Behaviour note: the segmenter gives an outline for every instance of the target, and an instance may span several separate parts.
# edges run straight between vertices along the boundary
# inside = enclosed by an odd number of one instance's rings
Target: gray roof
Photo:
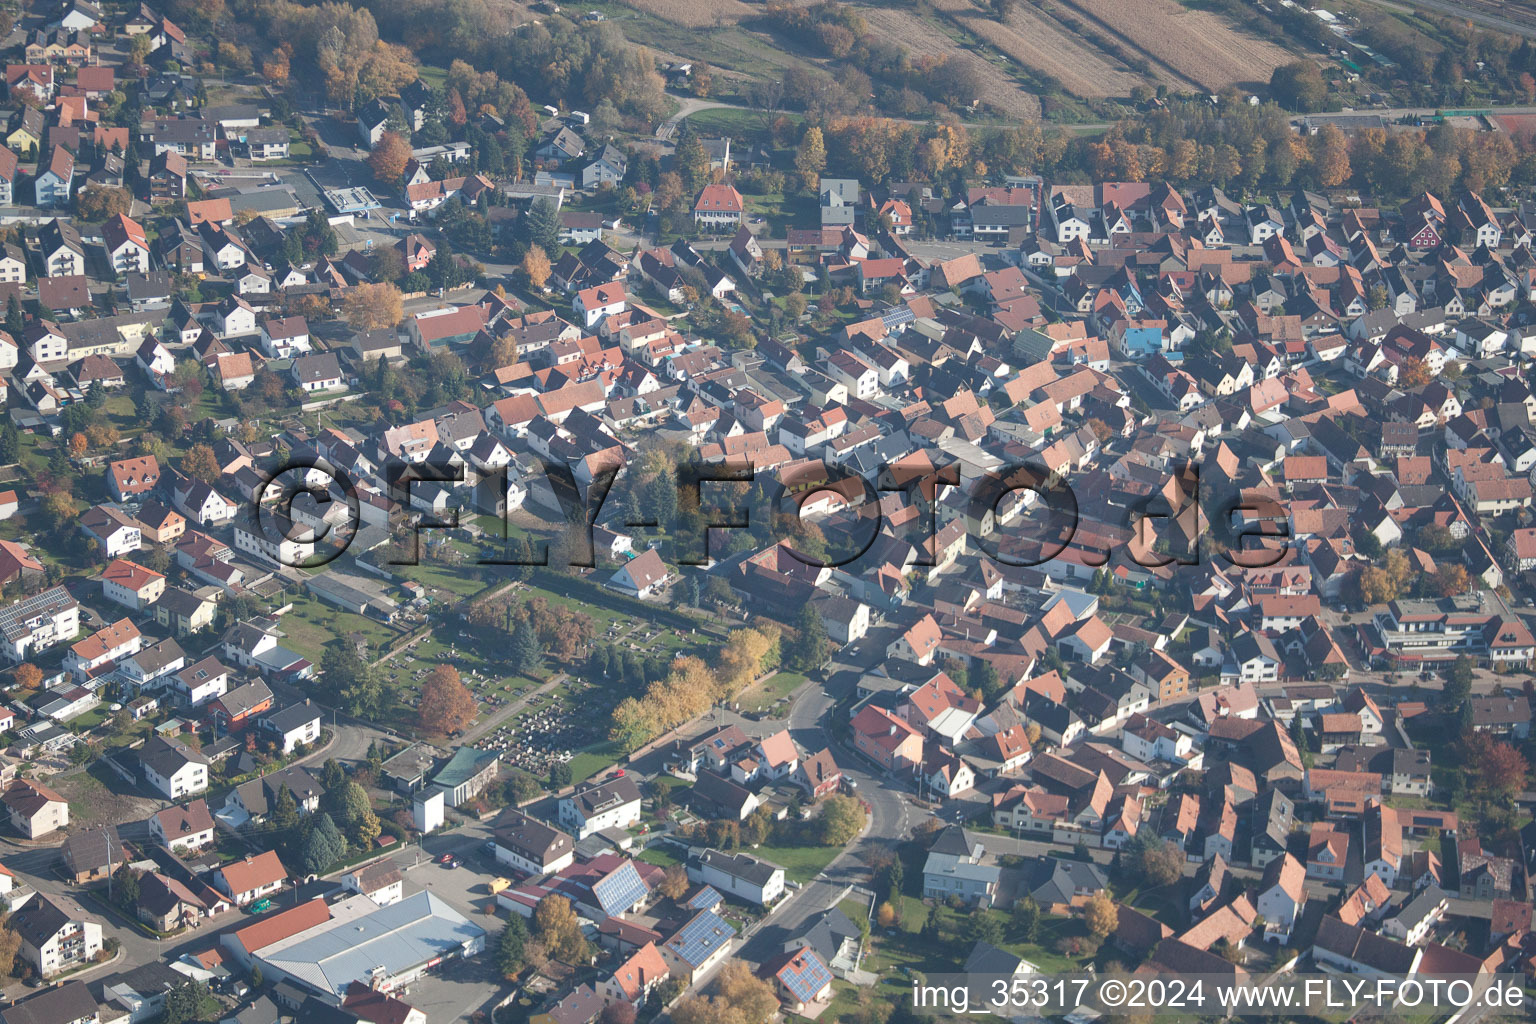
[[[1447,894],[1437,886],[1431,884],[1420,891],[1410,899],[1399,905],[1393,917],[1398,920],[1407,928],[1411,930],[1428,917],[1441,902],[1447,899]]]
[[[494,835],[496,844],[538,863],[542,864],[572,850],[572,838],[565,833],[519,812],[511,811],[495,830]]]
[[[925,862],[923,872],[925,876],[945,876],[985,884],[995,884],[1000,880],[1001,869],[996,866],[973,864],[968,858],[962,859],[951,854],[937,853],[930,853]]]
[[[356,917],[340,917],[299,941],[262,950],[260,959],[322,992],[340,995],[351,981],[367,979],[374,969],[382,967],[387,976],[396,975],[462,949],[468,943],[482,939],[486,933],[433,893],[423,891]]]
[[[63,848],[65,859],[78,871],[91,871],[123,863],[123,848],[115,825],[109,825],[99,828],[91,829],[69,836],[65,841]]]
[[[258,679],[235,688],[217,699],[217,703],[232,716],[244,715],[260,705],[271,700],[273,696],[271,689],[264,681]]]
[[[567,798],[585,819],[611,807],[638,801],[642,798],[634,780],[626,774],[622,777],[580,787]]]
[[[145,648],[127,660],[137,665],[148,677],[161,672],[167,666],[173,664],[179,659],[184,660],[187,655],[174,638],[168,638]]]
[[[58,1024],[62,1021],[72,1021],[93,1017],[97,1011],[97,1003],[83,983],[76,981],[42,992],[23,1002],[0,1011],[0,1020],[7,1024]]]
[[[86,921],[89,915],[70,898],[61,894],[40,894],[12,915],[10,921],[11,927],[26,941],[37,947],[45,943],[71,922]]]
[[[263,724],[274,730],[285,733],[296,730],[321,717],[321,711],[306,699],[265,715],[262,719]]]
[[[341,376],[339,363],[334,353],[328,352],[302,356],[293,362],[293,373],[300,382],[313,382],[337,378]]]
[[[978,941],[973,948],[965,964],[964,970],[968,974],[1010,976],[1017,972],[1024,962],[1020,957],[984,941]]]
[[[1027,885],[1030,892],[1041,905],[1057,903],[1069,903],[1077,889],[1098,891],[1107,888],[1107,881],[1102,870],[1093,864],[1053,857],[1039,857],[1031,872]]]
[[[699,863],[721,871],[733,877],[760,887],[766,885],[772,878],[775,873],[784,870],[778,866],[743,853],[732,854],[714,850],[706,850],[697,857]]]
[[[168,740],[159,736],[152,736],[139,751],[139,758],[142,764],[152,769],[163,778],[168,778],[188,763],[210,764],[208,759],[200,753],[178,742]]]

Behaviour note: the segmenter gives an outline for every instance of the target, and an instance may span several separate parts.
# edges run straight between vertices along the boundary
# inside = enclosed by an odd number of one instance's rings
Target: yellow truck
[[[507,888],[512,884],[510,880],[502,877],[497,877],[488,883],[489,892],[494,896]]]

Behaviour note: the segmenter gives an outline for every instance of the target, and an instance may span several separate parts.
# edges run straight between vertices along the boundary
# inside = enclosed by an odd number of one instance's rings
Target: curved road
[[[736,954],[758,964],[780,950],[784,941],[801,931],[807,920],[834,905],[849,886],[868,884],[869,876],[865,855],[876,849],[888,849],[907,836],[911,828],[930,814],[915,804],[895,778],[876,775],[853,751],[836,741],[827,730],[840,698],[850,695],[858,673],[851,665],[833,673],[829,684],[819,684],[814,680],[804,688],[790,710],[785,726],[803,750],[814,751],[830,746],[845,777],[856,783],[857,793],[869,806],[870,818],[866,831],[831,862],[822,874],[779,905]]]

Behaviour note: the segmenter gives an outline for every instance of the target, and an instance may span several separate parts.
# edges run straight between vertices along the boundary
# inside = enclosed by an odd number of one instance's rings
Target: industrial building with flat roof
[[[268,979],[290,980],[319,994],[327,1001],[339,1003],[351,982],[356,981],[388,993],[415,980],[446,959],[477,954],[484,949],[486,933],[437,896],[423,890],[388,906],[378,906],[366,896],[353,897],[330,906],[330,919],[250,951]]]

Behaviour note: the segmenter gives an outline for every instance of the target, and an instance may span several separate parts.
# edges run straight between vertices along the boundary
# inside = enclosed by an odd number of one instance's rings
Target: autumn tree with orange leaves
[[[438,665],[431,673],[424,684],[418,710],[419,722],[426,731],[439,735],[451,735],[465,730],[477,715],[478,707],[476,700],[461,680],[459,672],[452,665]]]
[[[377,179],[387,184],[397,184],[401,179],[407,164],[411,158],[411,148],[409,142],[398,133],[385,131],[373,148],[367,162]]]

